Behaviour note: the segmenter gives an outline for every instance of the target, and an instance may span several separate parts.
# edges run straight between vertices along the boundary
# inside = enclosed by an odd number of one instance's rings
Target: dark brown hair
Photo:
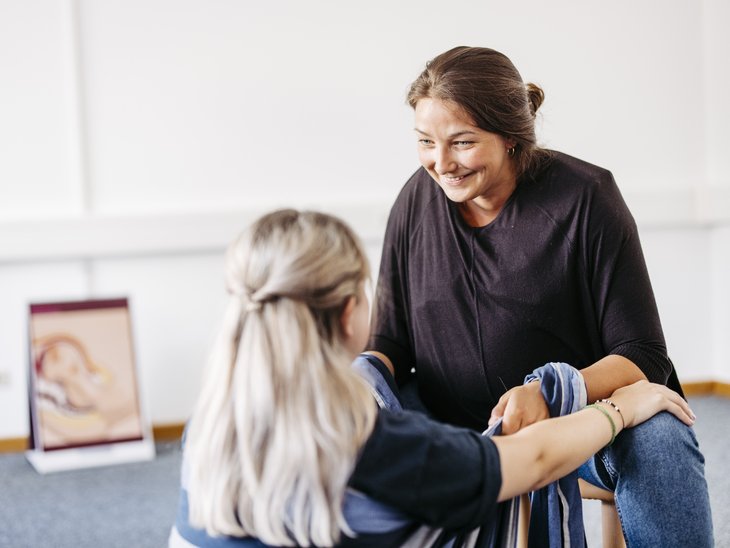
[[[517,177],[534,172],[550,154],[537,145],[535,130],[535,114],[545,98],[541,88],[531,83],[525,85],[520,74],[509,59],[501,53],[489,48],[459,46],[439,55],[427,63],[426,68],[411,85],[407,95],[407,103],[414,108],[420,99],[429,98],[453,102],[463,109],[473,120],[477,127],[516,142],[514,159]]]

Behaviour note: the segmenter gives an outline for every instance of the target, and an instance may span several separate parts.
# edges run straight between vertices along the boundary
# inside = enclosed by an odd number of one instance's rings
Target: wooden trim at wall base
[[[170,423],[168,424],[162,424],[153,426],[153,434],[155,441],[172,441],[181,439],[185,425],[185,423]]]
[[[713,394],[715,382],[711,381],[705,381],[701,382],[696,382],[682,383],[681,385],[685,396],[694,396],[709,395]]]
[[[153,425],[153,436],[155,441],[171,441],[180,440],[186,423],[172,423],[168,424]],[[28,449],[28,438],[23,437],[19,438],[12,438],[0,439],[0,453],[18,452],[22,452]]]
[[[10,438],[6,439],[0,439],[0,453],[11,452],[20,452],[25,451],[28,447],[28,438]]]
[[[730,384],[726,383],[715,383],[713,394],[730,398]]]
[[[686,396],[695,396],[712,395],[726,397],[730,397],[730,384],[716,381],[701,381],[699,382],[692,382],[682,383],[682,388]]]

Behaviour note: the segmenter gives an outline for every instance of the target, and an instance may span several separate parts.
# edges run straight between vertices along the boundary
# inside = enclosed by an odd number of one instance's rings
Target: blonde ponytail
[[[252,536],[272,545],[331,546],[339,540],[341,532],[351,533],[342,513],[343,496],[358,453],[373,428],[376,409],[367,387],[349,366],[351,357],[344,345],[340,317],[348,298],[358,295],[360,286],[369,275],[366,257],[356,236],[342,221],[328,215],[285,210],[266,215],[230,246],[227,258],[227,284],[232,297],[217,341],[211,354],[201,394],[189,426],[185,452],[189,467],[190,522],[213,535]]]

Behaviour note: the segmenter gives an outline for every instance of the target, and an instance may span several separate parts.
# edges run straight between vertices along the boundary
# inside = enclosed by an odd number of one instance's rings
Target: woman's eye
[[[433,143],[431,140],[427,139],[420,139],[419,138],[418,143],[425,146],[429,146],[433,144]]]
[[[473,141],[456,141],[453,143],[457,146],[468,146],[473,144]]]

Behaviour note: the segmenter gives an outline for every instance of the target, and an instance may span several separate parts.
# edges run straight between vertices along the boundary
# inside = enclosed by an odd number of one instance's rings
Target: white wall
[[[711,327],[712,331],[713,365],[713,374],[716,379],[726,383],[730,383],[730,257],[730,226],[726,225],[711,232],[712,263],[710,267],[712,292],[711,294],[712,304]]]
[[[315,207],[342,214],[364,237],[375,263],[390,202],[416,165],[409,109],[404,104],[404,91],[428,58],[456,44],[487,45],[508,53],[527,80],[542,84],[547,94],[540,121],[542,143],[611,168],[638,221],[670,349],[683,380],[730,379],[730,294],[726,280],[730,271],[730,138],[725,130],[730,124],[730,39],[726,33],[730,12],[726,1],[527,1],[520,5],[484,0],[466,0],[455,7],[434,0],[355,3],[333,1],[258,3],[229,0],[35,0],[28,2],[0,0],[0,308],[0,438],[27,434],[25,310],[29,301],[126,295],[130,296],[143,394],[154,423],[184,421],[194,398],[201,365],[223,302],[220,255],[228,240],[259,213],[276,206]]]
[[[697,227],[685,228],[649,227],[642,229],[642,243],[663,326],[669,352],[682,382],[703,381],[715,378],[713,338],[713,289],[712,268],[713,252],[710,232],[706,229]]]

